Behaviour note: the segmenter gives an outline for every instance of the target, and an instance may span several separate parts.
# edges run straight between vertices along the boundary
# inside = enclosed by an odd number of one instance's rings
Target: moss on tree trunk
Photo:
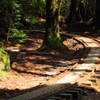
[[[3,49],[0,49],[0,70],[9,70],[10,68],[10,56],[8,52]]]
[[[57,47],[61,47],[63,45],[62,40],[59,33],[59,17],[60,11],[61,1],[63,0],[47,0],[46,3],[46,33],[45,38],[43,44],[41,48],[42,49],[46,47],[46,50],[48,48],[50,50],[54,48],[55,47],[56,48]]]

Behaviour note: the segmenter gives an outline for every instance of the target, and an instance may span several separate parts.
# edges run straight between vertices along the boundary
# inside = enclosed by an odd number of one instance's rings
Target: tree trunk
[[[80,20],[79,11],[79,0],[71,0],[70,10],[69,21],[72,22],[79,21]]]
[[[54,47],[58,47],[62,46],[62,42],[59,32],[59,17],[60,11],[61,1],[63,0],[46,0],[46,33],[42,47],[48,47],[48,49],[53,49]]]
[[[83,5],[82,0],[71,0],[70,10],[70,14],[68,19],[69,19],[70,22],[75,22],[83,20],[85,20],[85,14],[84,3]]]
[[[95,13],[94,22],[95,30],[99,30],[100,28],[100,0],[96,0],[96,8]]]
[[[0,70],[7,70],[11,69],[10,64],[10,57],[7,51],[6,51],[2,49],[0,49]]]
[[[84,0],[85,4],[85,11],[86,19],[87,21],[94,17],[95,13],[95,7],[96,1],[94,0]]]

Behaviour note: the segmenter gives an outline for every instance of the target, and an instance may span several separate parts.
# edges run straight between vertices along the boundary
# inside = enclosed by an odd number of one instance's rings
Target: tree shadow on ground
[[[73,61],[81,58],[79,57],[83,56],[81,55],[84,50],[82,52],[78,50],[76,52],[75,50],[77,49],[73,49],[72,52],[70,49],[70,52],[66,52],[66,54],[63,52],[64,55],[57,56],[61,53],[60,52],[56,52],[59,54],[57,55],[58,54],[54,55],[56,54],[53,55],[49,53],[46,54],[45,52],[44,54],[42,53],[34,52],[35,49],[36,51],[36,45],[38,48],[38,45],[41,45],[42,41],[41,41],[43,38],[43,36],[40,36],[43,34],[38,35],[40,34],[35,33],[34,35],[33,32],[29,34],[30,36],[29,40],[30,38],[30,40],[27,41],[25,45],[28,45],[26,46],[19,47],[22,49],[25,49],[26,54],[21,56],[17,59],[16,59],[17,55],[12,55],[15,57],[13,57],[15,60],[13,60],[19,63],[20,61],[26,61],[30,63],[31,67],[30,71],[31,70],[32,70],[36,67],[35,64],[39,64],[37,65],[40,67],[39,65],[43,65],[47,66],[48,65],[53,66],[57,66],[59,63],[59,61],[63,61],[67,60],[69,63],[70,61],[75,63],[72,64],[76,63]],[[80,34],[81,35],[87,35],[87,36],[89,35],[88,32],[91,32],[92,29],[85,29],[89,27],[85,26],[87,24],[78,23],[80,24],[76,23],[78,24],[73,24],[73,25],[71,24],[65,27],[64,26],[64,30],[68,31],[67,32]],[[17,88],[12,89],[4,88],[0,90],[1,91],[0,93],[0,97],[3,98],[7,98],[13,95],[16,95],[18,92],[18,95],[25,91],[26,92],[36,89],[37,87],[34,88],[34,87],[30,89],[15,89]],[[48,76],[48,75],[43,73],[42,71],[42,73],[38,73],[37,71],[37,73],[33,72],[27,72],[28,68],[27,65],[25,68],[25,65],[22,67],[27,69],[25,70],[27,71],[17,69],[18,66],[15,67],[17,68],[13,70],[15,70],[19,72],[19,73],[23,73],[42,76]],[[46,71],[47,69],[48,71],[47,67],[43,67],[45,68],[41,68]],[[76,55],[80,53],[80,55],[76,56]],[[81,24],[83,29],[82,31],[81,26]],[[65,40],[66,40],[66,38],[62,39]],[[29,58],[31,57],[33,56],[33,58]],[[55,57],[55,61],[54,63],[54,59]],[[40,39],[39,40],[39,41],[36,40]],[[49,61],[52,60],[52,62]],[[22,62],[20,63],[22,64]],[[25,57],[26,56],[28,57]],[[40,70],[41,72],[41,69]],[[24,64],[24,62],[23,63]]]

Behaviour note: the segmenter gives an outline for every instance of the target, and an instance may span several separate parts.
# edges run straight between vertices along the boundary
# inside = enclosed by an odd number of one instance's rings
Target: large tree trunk
[[[44,41],[42,47],[48,47],[48,49],[51,49],[55,47],[59,47],[62,46],[62,42],[59,32],[59,17],[60,11],[61,1],[63,0],[46,0],[46,33]]]
[[[100,0],[96,0],[96,7],[94,20],[93,24],[94,24],[96,30],[99,30],[100,28]]]

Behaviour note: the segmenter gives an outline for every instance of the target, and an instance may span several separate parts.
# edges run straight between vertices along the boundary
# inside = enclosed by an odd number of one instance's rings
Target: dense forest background
[[[64,23],[74,23],[82,21],[82,22],[89,23],[92,28],[98,33],[100,32],[100,1],[98,0],[50,0],[52,1],[46,0],[4,0],[0,2],[0,49],[1,54],[5,54],[6,47],[7,47],[10,41],[11,43],[12,41],[13,45],[18,45],[21,43],[25,43],[27,36],[25,29],[29,29],[28,30],[27,32],[31,30],[36,30],[38,26],[39,27],[40,27],[44,25],[44,22],[42,22],[38,19],[41,19],[39,18],[46,19],[46,35],[43,44],[40,49],[40,50],[44,50],[44,47],[47,46],[45,49],[51,48],[52,50],[55,46],[55,43],[58,47],[62,46],[61,39],[59,33],[59,25],[61,25]],[[1,55],[0,59],[5,62],[8,67],[5,68],[8,69],[10,65],[9,64],[10,60],[5,61],[4,58],[3,59]],[[9,55],[5,58],[9,59]],[[7,52],[6,56],[8,54]]]

